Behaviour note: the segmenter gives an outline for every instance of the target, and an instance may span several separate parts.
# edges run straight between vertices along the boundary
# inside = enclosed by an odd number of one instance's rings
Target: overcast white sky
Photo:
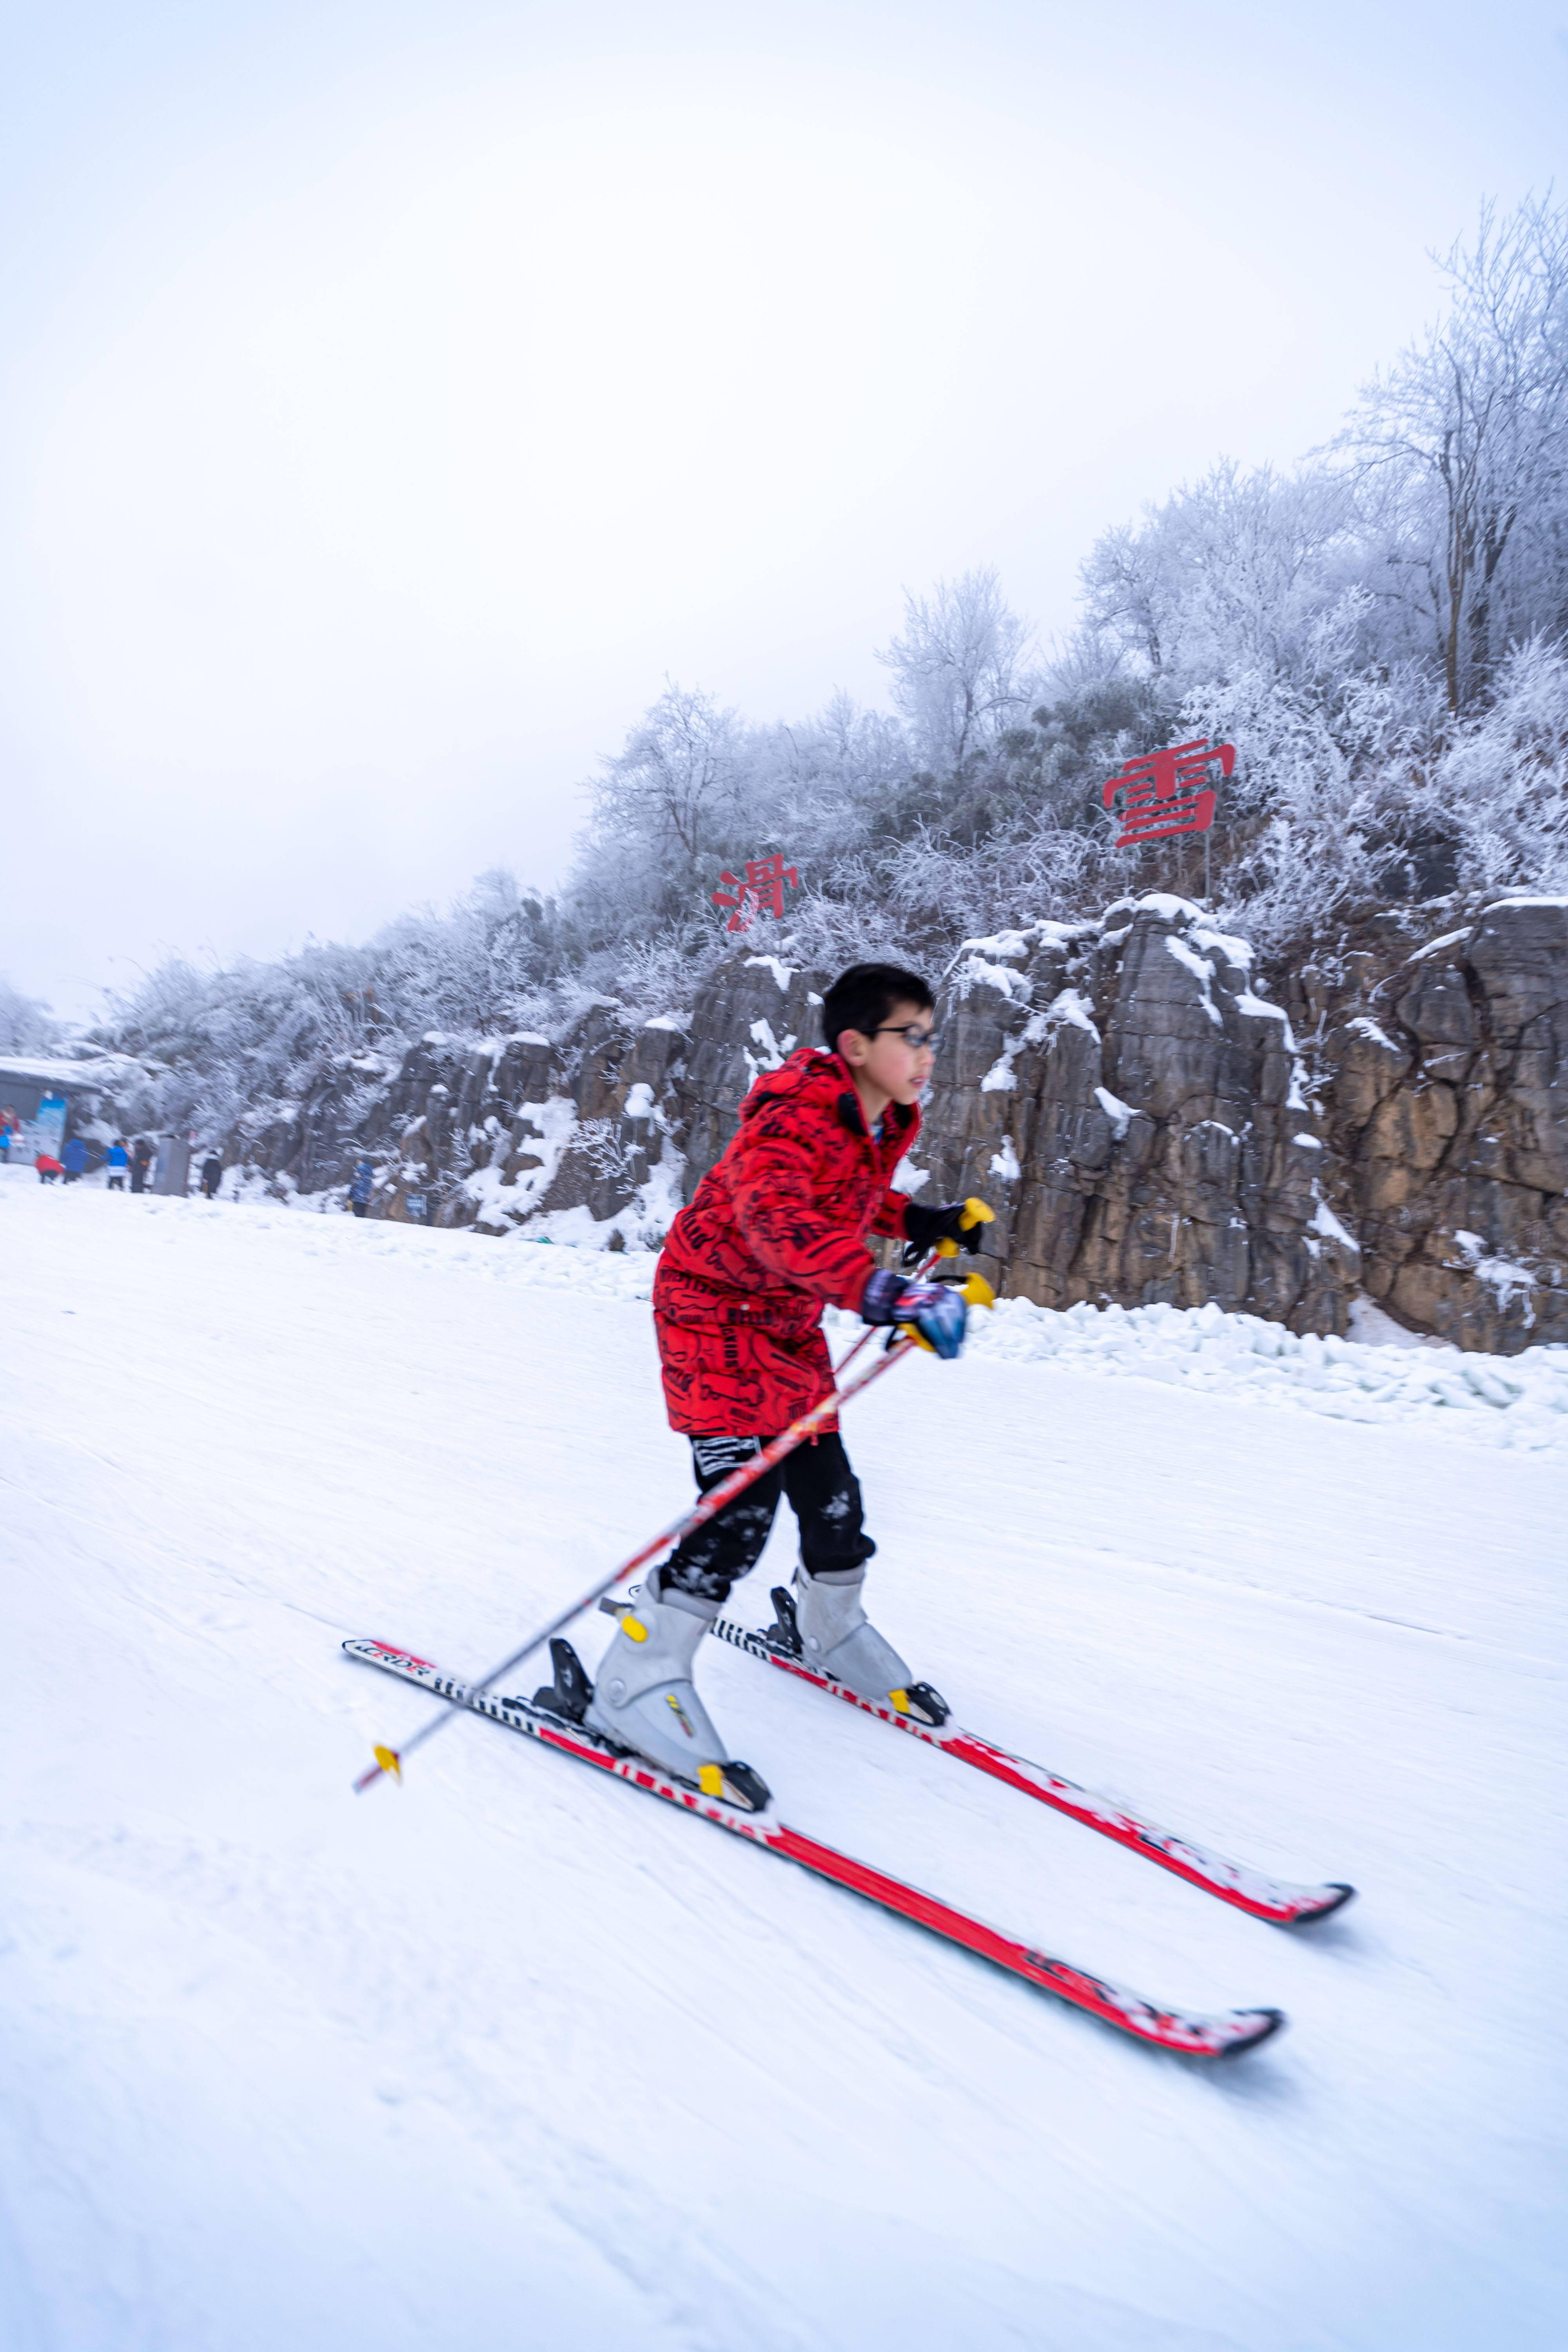
[[[444,902],[488,864],[557,880],[583,812],[574,787],[672,675],[766,719],[816,709],[837,686],[881,698],[873,649],[898,627],[901,591],[992,561],[1011,600],[1048,632],[1071,621],[1076,564],[1097,531],[1224,455],[1288,464],[1331,432],[1359,382],[1434,310],[1428,247],[1468,227],[1483,191],[1508,203],[1563,174],[1568,139],[1568,0],[1318,0],[1311,7],[1152,0],[773,0],[773,5],[458,0],[51,0],[0,8],[0,971],[75,1016],[163,952],[278,954],[308,936],[363,937],[410,902]]]

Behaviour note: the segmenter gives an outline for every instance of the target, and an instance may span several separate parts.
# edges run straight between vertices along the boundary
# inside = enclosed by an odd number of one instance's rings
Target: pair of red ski
[[[1258,2046],[1284,2024],[1283,2012],[1269,2007],[1205,2015],[1155,2003],[991,1927],[927,1893],[765,1816],[749,1813],[668,1776],[638,1756],[619,1753],[584,1727],[542,1704],[552,1694],[542,1691],[532,1700],[493,1696],[392,1644],[353,1639],[342,1646],[351,1654],[587,1763],[706,1820],[936,1933],[1148,2043],[1194,2057],[1224,2058]],[[721,1618],[712,1629],[716,1636],[1081,1822],[1252,1916],[1291,1927],[1323,1918],[1347,1903],[1354,1890],[1343,1885],[1295,1885],[1282,1883],[1181,1839],[1121,1804],[951,1726],[934,1729],[855,1694],[784,1651],[777,1635],[752,1633]]]

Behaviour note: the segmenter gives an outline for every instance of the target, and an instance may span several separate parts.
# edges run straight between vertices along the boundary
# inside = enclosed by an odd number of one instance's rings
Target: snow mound
[[[597,1297],[646,1301],[651,1295],[657,1252],[605,1249],[586,1209],[558,1213],[553,1222],[569,1228],[559,1235],[521,1233],[502,1236],[466,1228],[434,1228],[378,1219],[362,1222],[344,1215],[317,1215],[283,1202],[224,1202],[220,1204],[153,1199],[138,1203],[148,1215],[245,1221],[247,1232],[271,1237],[279,1248],[301,1248],[313,1256],[361,1264],[368,1257],[422,1266],[434,1273],[468,1273],[510,1286],[568,1288]]]
[[[1370,1423],[1441,1421],[1446,1430],[1480,1444],[1532,1449],[1552,1446],[1568,1434],[1568,1347],[1541,1348],[1513,1358],[1293,1334],[1279,1323],[1208,1306],[1195,1309],[1078,1306],[1059,1313],[1015,1298],[972,1321],[973,1348],[978,1355],[1049,1363],[1106,1376],[1125,1375]]]

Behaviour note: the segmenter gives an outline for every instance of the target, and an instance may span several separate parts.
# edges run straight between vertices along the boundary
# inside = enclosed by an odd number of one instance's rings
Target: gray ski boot
[[[811,1573],[801,1561],[795,1571],[793,1603],[786,1615],[782,1591],[773,1594],[781,1628],[792,1622],[798,1644],[797,1654],[856,1695],[933,1727],[946,1721],[950,1709],[930,1685],[911,1682],[907,1664],[867,1619],[862,1601],[866,1565]]]
[[[731,1759],[693,1685],[693,1660],[699,1644],[718,1616],[720,1606],[675,1589],[664,1592],[656,1569],[630,1604],[605,1601],[600,1607],[618,1619],[617,1630],[602,1661],[583,1720],[586,1727],[616,1746],[637,1753],[674,1777],[747,1811],[763,1811],[770,1796],[765,1784],[750,1767]]]

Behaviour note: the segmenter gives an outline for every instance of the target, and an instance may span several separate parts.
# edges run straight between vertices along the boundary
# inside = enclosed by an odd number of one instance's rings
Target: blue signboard
[[[14,1135],[10,1153],[13,1163],[20,1160],[29,1163],[42,1151],[58,1160],[63,1148],[67,1107],[65,1095],[47,1091],[40,1097],[37,1108],[32,1118],[22,1121],[19,1139]]]

